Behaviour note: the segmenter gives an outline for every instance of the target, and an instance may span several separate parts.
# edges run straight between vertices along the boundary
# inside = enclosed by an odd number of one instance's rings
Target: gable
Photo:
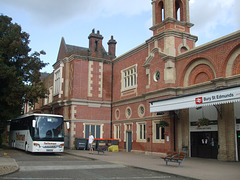
[[[62,37],[59,50],[57,58],[57,61],[62,60],[67,56],[67,50],[65,41],[63,37]]]

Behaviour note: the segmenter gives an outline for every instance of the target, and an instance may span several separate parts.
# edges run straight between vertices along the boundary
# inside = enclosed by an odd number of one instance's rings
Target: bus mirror
[[[36,120],[33,120],[32,123],[32,127],[35,128],[36,126]]]
[[[69,122],[66,122],[67,129],[70,129],[70,126]]]

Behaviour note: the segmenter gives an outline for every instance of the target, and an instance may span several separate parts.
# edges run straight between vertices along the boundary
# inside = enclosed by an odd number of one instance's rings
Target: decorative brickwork
[[[92,97],[93,96],[92,94],[92,90],[93,88],[92,89],[93,80],[93,76],[92,71],[93,73],[93,66],[92,68],[93,64],[93,61],[89,61],[89,65],[88,76],[88,97]]]

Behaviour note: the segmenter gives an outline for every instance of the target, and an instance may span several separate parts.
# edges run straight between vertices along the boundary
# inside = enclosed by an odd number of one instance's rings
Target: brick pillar
[[[181,119],[177,120],[176,126],[177,124],[177,151],[183,151],[183,146],[189,146],[189,140],[188,142],[189,138],[189,109],[183,109],[185,110],[180,110],[180,118]]]
[[[76,132],[75,133],[76,129],[76,124],[72,119],[71,122],[71,126],[70,141],[70,149],[74,149],[75,147],[75,142],[74,144],[75,140],[75,136]]]
[[[225,104],[221,105],[222,107],[222,119],[218,114],[218,142],[219,146],[218,155],[218,160],[227,161],[235,161],[236,159],[235,153],[236,155],[235,148],[235,125],[234,120],[235,122],[234,115],[234,107],[232,103],[230,104]]]

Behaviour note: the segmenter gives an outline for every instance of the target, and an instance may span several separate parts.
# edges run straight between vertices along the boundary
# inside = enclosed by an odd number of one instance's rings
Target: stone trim
[[[141,103],[138,107],[138,115],[141,119],[142,118],[145,116],[146,109],[144,105],[142,104]],[[143,112],[141,112],[141,108],[143,108]]]
[[[160,23],[155,25],[150,28],[150,30],[154,31],[155,30],[158,28],[159,28],[169,23],[173,23],[177,25],[189,27],[187,28],[190,28],[194,26],[194,24],[188,22],[180,21],[176,20],[176,19],[171,17],[167,17],[165,20]]]
[[[240,54],[240,47],[238,47],[231,55],[228,61],[226,68],[226,77],[232,76],[233,74],[233,69],[234,63],[237,58]]]
[[[147,142],[147,133],[148,135],[147,128],[148,130],[147,126],[147,122],[145,121],[139,121],[141,122],[136,122],[136,142],[145,143]],[[144,138],[140,139],[140,131],[141,133],[140,129],[141,125],[144,125],[145,127],[145,134],[144,131],[142,135],[144,135],[145,136],[145,140]]]
[[[125,119],[117,120],[116,120],[112,122],[113,124],[126,123],[128,124],[136,122],[145,121],[160,120],[160,119],[162,120],[169,119],[168,113],[166,116],[150,116],[142,118]],[[155,113],[150,113],[153,114]]]
[[[66,121],[70,121],[75,123],[79,123],[92,124],[99,124],[97,125],[106,124],[110,124],[112,123],[108,121],[110,120],[103,121],[105,120],[96,120],[82,119],[74,119],[76,120],[71,119],[69,120],[65,119]]]
[[[114,63],[116,63],[126,59],[127,58],[145,49],[149,46],[148,45],[146,42],[142,44],[133,49],[122,55],[118,57],[111,61]]]
[[[127,58],[133,55],[146,48],[148,48],[148,44],[153,43],[157,38],[157,40],[163,38],[167,36],[173,36],[181,38],[189,39],[194,41],[196,42],[198,38],[197,36],[194,36],[188,33],[175,31],[174,30],[170,30],[170,31],[163,32],[154,36],[147,40],[146,41],[146,42],[140,45],[124,54],[114,59],[112,62],[115,63],[119,62],[126,59]],[[166,55],[162,52],[161,53],[162,55]]]
[[[59,63],[59,68],[55,69],[53,73],[54,74],[53,83],[53,96],[57,96],[58,94],[58,98],[62,98],[61,97],[63,94],[62,86],[64,81],[64,78],[62,77],[63,75],[63,71],[64,65],[63,63]],[[56,73],[59,73],[59,85],[58,89],[59,88],[58,92],[56,92],[56,83],[55,85],[56,77]]]
[[[92,80],[93,76],[92,71],[93,73],[93,66],[92,68],[93,64],[93,61],[89,61],[88,76],[88,97],[92,97],[94,95],[90,92],[94,89],[92,87],[93,81]]]
[[[58,101],[51,104],[54,107],[61,107],[71,105],[79,105],[83,106],[98,107],[109,107],[110,109],[111,105],[111,102],[105,101],[96,101],[84,99],[70,99],[68,100]]]
[[[233,33],[228,35],[215,40],[205,44],[197,47],[188,51],[185,52],[176,57],[176,60],[181,60],[188,57],[192,56],[196,54],[201,53],[203,52],[214,48],[227,43],[231,41],[233,41],[239,39],[240,35],[240,31],[237,31]]]
[[[194,68],[198,66],[198,65],[202,65],[203,64],[209,66],[212,70],[214,74],[214,80],[216,77],[216,72],[214,67],[211,62],[205,59],[200,59],[198,60],[193,62],[189,67],[186,72],[184,76],[184,80],[183,85],[185,87],[187,87],[189,83],[189,78],[190,74]]]
[[[77,114],[76,107],[74,104],[72,107],[71,105],[71,119],[74,120],[76,119],[75,116]]]
[[[132,103],[138,103],[143,101],[161,97],[166,96],[176,96],[193,93],[203,91],[214,89],[220,86],[218,85],[220,84],[224,84],[228,86],[239,84],[240,79],[240,75],[235,75],[237,76],[226,78],[222,78],[214,79],[214,80],[198,84],[192,85],[193,86],[174,88],[175,87],[166,88],[150,92],[143,94],[142,95],[113,102],[113,107],[114,107],[131,104]]]
[[[120,111],[118,107],[115,111],[115,119],[118,120],[120,119]]]
[[[57,61],[54,65],[53,63],[53,66],[54,68],[58,66],[60,63],[71,62],[73,60],[78,60],[89,61],[100,62],[108,64],[111,64],[112,62],[111,60],[107,59],[94,57],[88,56],[83,56],[74,54],[69,57],[67,57],[62,60]]]
[[[99,86],[99,92],[98,97],[101,98],[102,98],[103,86],[103,63],[99,62],[100,69],[99,70],[100,73],[99,78],[100,79],[99,84],[100,88]]]
[[[156,40],[154,39],[160,39],[165,37],[172,36],[178,37],[182,39],[185,38],[183,39],[187,39],[192,40],[196,42],[198,39],[198,37],[185,32],[181,32],[174,30],[170,30],[168,31],[164,31],[161,33],[154,36],[147,40],[146,39],[146,43],[152,43]]]

